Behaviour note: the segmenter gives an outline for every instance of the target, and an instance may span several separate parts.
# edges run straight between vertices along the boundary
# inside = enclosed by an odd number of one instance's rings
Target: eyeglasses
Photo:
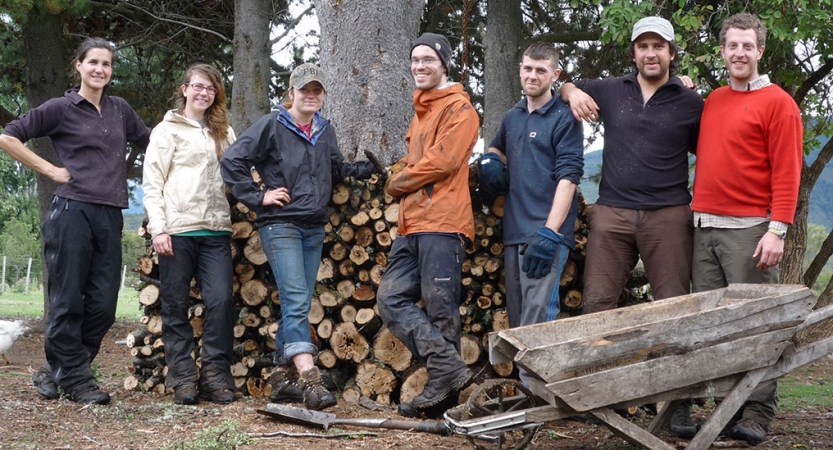
[[[438,59],[428,57],[430,58],[425,58],[421,59],[413,58],[410,61],[412,66],[416,67],[417,65],[418,67],[421,62],[423,66],[427,66],[432,65],[438,62]]]
[[[212,87],[208,87],[198,83],[194,84],[185,83],[186,86],[190,86],[195,92],[203,92],[201,91],[206,90],[207,94],[212,95],[216,95],[217,91],[218,92],[216,88]]]

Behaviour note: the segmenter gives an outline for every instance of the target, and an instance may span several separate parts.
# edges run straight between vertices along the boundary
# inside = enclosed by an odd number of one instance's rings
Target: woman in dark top
[[[48,270],[49,313],[45,339],[46,364],[31,378],[40,394],[51,399],[59,398],[58,385],[72,401],[84,404],[108,404],[110,395],[100,390],[91,369],[91,363],[99,351],[101,340],[114,322],[120,279],[121,258],[122,209],[128,207],[126,153],[128,141],[143,147],[147,145],[150,131],[138,115],[122,98],[105,95],[105,89],[111,79],[114,50],[109,41],[90,37],[79,46],[73,64],[81,84],[67,91],[63,97],[54,98],[31,110],[6,126],[0,140],[0,147],[16,160],[59,183],[47,217],[43,218],[42,235],[45,263]],[[50,137],[56,153],[64,167],[55,166],[28,149],[23,143],[37,137]]]

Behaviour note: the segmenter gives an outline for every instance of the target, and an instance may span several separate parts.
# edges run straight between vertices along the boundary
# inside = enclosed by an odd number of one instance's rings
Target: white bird
[[[19,320],[12,322],[10,321],[0,320],[0,353],[4,362],[2,365],[7,365],[10,363],[5,354],[10,348],[16,339],[22,335],[28,328],[23,320]]]

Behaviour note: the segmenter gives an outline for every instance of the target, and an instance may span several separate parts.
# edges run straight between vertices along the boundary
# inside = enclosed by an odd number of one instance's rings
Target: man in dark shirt
[[[535,42],[525,51],[520,65],[520,78],[525,97],[504,116],[500,129],[490,144],[489,152],[481,158],[480,164],[500,164],[491,154],[497,154],[507,163],[510,182],[504,217],[505,269],[505,284],[510,325],[514,327],[555,320],[560,308],[560,278],[570,249],[575,248],[574,227],[577,210],[577,187],[583,172],[583,130],[580,122],[573,119],[570,110],[552,90],[552,84],[560,75],[558,51],[551,43]],[[529,375],[522,369],[520,375],[524,384],[529,385]]]
[[[604,123],[605,139],[601,182],[598,201],[591,209],[588,219],[589,231],[584,277],[583,309],[585,313],[614,309],[630,274],[641,256],[655,300],[690,293],[690,285],[693,223],[688,188],[688,153],[696,149],[703,99],[675,76],[678,66],[673,27],[667,20],[657,17],[646,17],[635,24],[628,53],[638,71],[624,76],[600,80],[585,80],[565,84],[560,91],[561,98],[568,103],[577,119],[590,121],[600,119]]]

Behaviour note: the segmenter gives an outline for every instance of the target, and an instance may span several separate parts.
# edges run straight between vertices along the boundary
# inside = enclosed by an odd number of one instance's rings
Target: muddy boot
[[[280,371],[276,370],[269,376],[269,383],[272,387],[270,398],[271,403],[284,403],[286,402],[299,403],[304,401],[304,394],[297,380],[297,373],[290,373],[286,371]]]
[[[337,404],[337,400],[323,385],[321,375],[318,367],[314,367],[301,373],[297,383],[301,386],[303,394],[303,400],[307,408],[311,410],[320,410]]]
[[[690,411],[691,405],[691,401],[682,401],[672,414],[671,421],[668,428],[676,435],[679,437],[687,439],[692,439],[699,430],[699,426],[692,420]]]
[[[47,364],[45,364],[33,374],[31,379],[39,394],[48,399],[58,399],[59,397],[58,387],[54,380],[53,380],[51,367]]]
[[[68,396],[73,402],[86,405],[93,404],[105,405],[109,403],[111,398],[109,394],[100,390],[96,384],[92,383],[83,383],[73,388],[68,390]]]
[[[196,386],[192,384],[187,384],[176,387],[174,391],[174,400],[175,404],[184,405],[193,405],[199,402],[198,392]]]
[[[432,379],[429,374],[429,379],[422,393],[416,396],[411,403],[414,408],[421,410],[427,409],[439,404],[451,396],[452,393],[459,393],[471,379],[474,374],[466,367],[456,372],[440,377]]]
[[[728,431],[727,435],[731,438],[738,440],[746,441],[749,444],[754,446],[762,443],[765,436],[768,430],[768,427],[749,419],[741,419],[737,424]]]

